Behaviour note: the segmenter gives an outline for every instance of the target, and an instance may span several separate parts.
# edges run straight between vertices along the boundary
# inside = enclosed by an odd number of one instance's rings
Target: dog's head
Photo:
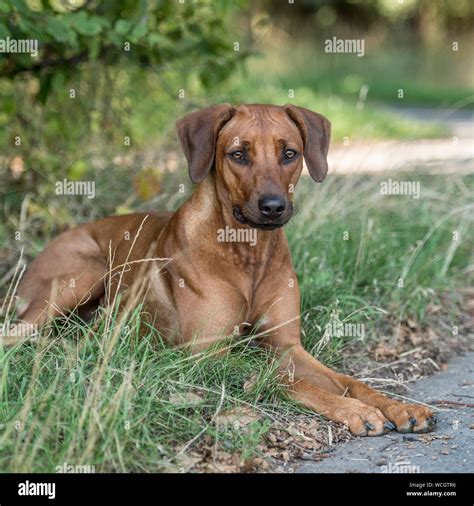
[[[286,224],[292,216],[293,208],[292,202],[293,192],[302,170],[304,157],[309,173],[315,181],[320,182],[325,178],[328,169],[326,157],[330,139],[330,122],[323,116],[304,108],[291,105],[280,106],[266,105],[243,105],[234,107],[228,104],[221,104],[188,114],[177,123],[179,138],[189,165],[189,173],[193,182],[200,183],[213,170],[220,199],[231,208],[235,219],[252,227],[270,230]]]

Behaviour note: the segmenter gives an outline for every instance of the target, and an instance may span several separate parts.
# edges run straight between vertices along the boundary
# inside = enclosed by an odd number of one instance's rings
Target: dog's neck
[[[225,259],[232,258],[234,263],[245,266],[265,263],[273,256],[269,253],[281,241],[287,241],[282,229],[267,231],[251,228],[238,222],[233,215],[232,203],[218,193],[215,177],[212,173],[203,182],[199,183],[194,193],[177,212],[174,221],[175,225],[183,229],[184,235],[191,242],[202,249],[207,249],[225,253],[231,251],[233,255],[217,255],[216,262],[220,256]],[[210,237],[215,238],[215,244],[209,241]]]

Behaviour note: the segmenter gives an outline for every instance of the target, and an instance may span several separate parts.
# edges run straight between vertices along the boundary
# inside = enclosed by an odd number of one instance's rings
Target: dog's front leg
[[[348,395],[347,391],[337,377],[327,373],[329,370],[303,349],[300,344],[285,348],[278,348],[278,353],[281,354],[280,370],[291,396],[309,408],[331,420],[345,424],[354,436],[377,436],[394,427],[380,410]]]
[[[266,334],[261,343],[264,347],[273,349],[276,353],[279,361],[279,369],[290,396],[312,410],[331,420],[345,424],[354,436],[376,436],[393,427],[390,422],[379,409],[349,396],[347,390],[339,380],[338,375],[320,363],[302,347],[299,336],[300,328],[299,317],[291,316],[291,304],[282,304],[283,311],[277,314],[275,304],[267,314],[266,322],[262,329]],[[284,315],[283,319],[279,318]]]
[[[273,285],[265,288],[265,293],[279,294],[276,298],[264,300],[262,294],[262,311],[266,316],[262,330],[267,333],[262,344],[273,348],[281,357],[280,368],[291,395],[310,408],[332,420],[346,424],[354,435],[378,435],[387,430],[396,428],[399,432],[425,432],[431,430],[437,422],[431,411],[423,405],[407,404],[393,400],[351,377],[336,372],[322,364],[302,347],[300,339],[299,292],[296,285],[293,289],[283,289]]]
[[[281,369],[288,384],[289,390],[295,398],[324,415],[333,420],[346,423],[354,435],[379,435],[386,429],[396,429],[401,432],[424,432],[432,430],[436,421],[431,411],[423,405],[407,404],[396,401],[372,389],[363,383],[346,375],[340,374],[326,367],[305,351],[301,345],[295,345],[286,350],[283,354]],[[326,413],[322,408],[326,407]]]

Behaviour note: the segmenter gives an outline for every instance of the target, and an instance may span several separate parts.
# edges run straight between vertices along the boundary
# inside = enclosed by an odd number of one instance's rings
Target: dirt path
[[[361,141],[349,141],[347,145],[339,144],[333,144],[329,150],[328,160],[331,173],[350,174],[356,173],[361,174],[384,173],[389,171],[417,169],[433,173],[468,173],[473,171],[474,149],[474,116],[472,111],[455,111],[427,108],[390,108],[386,106],[380,107],[407,120],[415,120],[420,123],[445,124],[450,131],[451,137],[438,139],[398,140],[377,141],[373,140]]]
[[[462,473],[473,472],[474,466],[474,352],[470,352],[465,355],[452,360],[447,370],[416,382],[408,396],[416,400],[431,404],[437,401],[451,401],[451,405],[438,405],[437,414],[439,420],[437,430],[433,433],[417,435],[411,434],[403,435],[392,431],[384,437],[355,439],[336,447],[330,457],[318,462],[306,462],[297,469],[297,473],[386,473],[413,472]]]

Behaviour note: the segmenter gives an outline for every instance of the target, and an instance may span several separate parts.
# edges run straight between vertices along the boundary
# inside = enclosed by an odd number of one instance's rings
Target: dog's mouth
[[[245,224],[253,228],[265,230],[274,230],[280,228],[286,224],[291,216],[291,212],[287,219],[278,221],[273,221],[257,222],[252,220],[245,216],[241,207],[237,205],[233,207],[233,215],[241,224]]]

